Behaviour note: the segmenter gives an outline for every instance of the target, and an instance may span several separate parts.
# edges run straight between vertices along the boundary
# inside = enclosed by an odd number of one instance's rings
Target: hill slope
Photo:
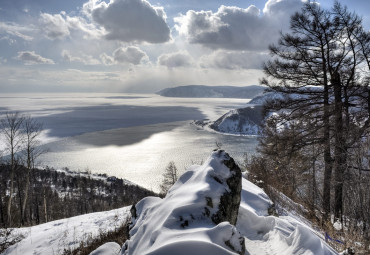
[[[179,97],[202,98],[244,98],[249,99],[254,97],[264,91],[266,87],[256,85],[252,85],[243,87],[227,86],[216,86],[194,85],[189,85],[185,86],[181,86],[172,88],[167,88],[160,91],[155,94],[167,97]]]
[[[262,106],[254,105],[256,106],[248,106],[244,108],[235,109],[230,111],[223,115],[215,121],[207,120],[199,120],[194,122],[195,125],[210,129],[221,133],[239,135],[258,135],[260,131],[260,125],[263,119],[262,116]]]

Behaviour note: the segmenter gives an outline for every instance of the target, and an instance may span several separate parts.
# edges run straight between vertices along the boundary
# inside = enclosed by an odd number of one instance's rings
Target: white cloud
[[[107,33],[106,38],[110,40],[117,40],[127,42],[135,42],[162,43],[170,40],[170,29],[166,22],[166,15],[162,7],[158,7],[152,6],[147,0],[112,0],[107,4],[105,1],[99,2],[95,0],[91,0],[84,5],[84,13],[91,16],[93,21],[104,27]]]
[[[28,65],[39,64],[55,64],[53,60],[45,58],[37,54],[33,51],[20,51],[17,56],[16,59],[23,61],[24,61],[24,63]]]
[[[191,56],[188,53],[184,52],[176,52],[174,53],[164,54],[158,57],[158,64],[161,65],[166,66],[170,68],[179,67],[183,67],[190,66],[193,64],[193,60]]]
[[[96,27],[93,23],[89,23],[87,20],[82,17],[78,16],[70,16],[66,15],[66,13],[62,11],[60,14],[54,14],[54,15],[46,13],[41,13],[39,19],[40,27],[42,31],[48,38],[52,40],[59,39],[63,39],[71,35],[74,31],[83,33],[85,39],[96,38],[103,36],[104,30]]]
[[[41,28],[49,39],[62,39],[70,35],[70,32],[68,26],[64,17],[60,14],[56,14],[52,15],[47,13],[42,13],[41,12],[39,21],[40,21]]]
[[[33,30],[32,28],[24,26],[10,22],[0,22],[0,34],[7,34],[11,36],[19,38],[26,41],[32,41],[33,39],[33,37],[29,35],[27,35],[27,33],[31,33]],[[4,36],[3,39],[9,40],[13,40],[12,42],[16,42],[8,36]]]
[[[203,56],[200,61],[200,66],[203,68],[214,68],[234,70],[243,69],[262,69],[262,65],[264,61],[266,61],[269,57],[267,53],[263,53],[246,51],[229,51],[219,50],[209,55]]]
[[[136,65],[140,64],[142,60],[147,59],[148,57],[146,53],[139,48],[134,46],[130,46],[126,48],[121,47],[117,49],[113,52],[113,56],[114,60],[118,63],[128,63]]]
[[[207,11],[199,11],[189,10],[186,14],[175,18],[176,28],[181,35],[185,36],[190,43],[199,44],[212,49],[247,50],[265,50],[271,42],[276,41],[279,36],[279,30],[286,28],[289,23],[290,16],[302,6],[301,0],[269,0],[266,4],[262,15],[260,15],[260,10],[256,7],[252,5],[245,9],[233,6],[221,6],[217,12]]]
[[[97,65],[101,64],[101,62],[93,57],[89,55],[84,54],[83,53],[81,57],[77,56],[72,56],[70,52],[67,50],[63,50],[61,54],[64,60],[70,62],[77,62],[82,63],[86,65]]]
[[[104,34],[104,29],[100,29],[96,27],[93,23],[89,23],[88,21],[81,17],[77,16],[72,17],[70,16],[66,16],[66,22],[68,25],[70,31],[82,31],[85,39],[96,38],[101,38]]]

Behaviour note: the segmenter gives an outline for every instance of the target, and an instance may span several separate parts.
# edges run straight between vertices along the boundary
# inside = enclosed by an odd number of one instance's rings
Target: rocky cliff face
[[[213,152],[207,162],[201,166],[194,166],[187,171],[169,191],[164,199],[150,197],[142,200],[134,206],[131,212],[133,217],[130,233],[130,240],[125,243],[122,254],[178,254],[185,243],[191,243],[191,247],[186,247],[186,254],[206,254],[211,250],[218,254],[244,254],[245,250],[244,239],[237,230],[236,226],[241,197],[242,181],[241,170],[230,156],[221,149]]]

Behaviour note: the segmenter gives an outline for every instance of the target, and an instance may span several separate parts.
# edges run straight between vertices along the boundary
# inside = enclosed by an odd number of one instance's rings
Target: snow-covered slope
[[[268,209],[272,203],[263,190],[246,180],[242,179],[242,189],[240,195],[240,204],[236,226],[232,225],[228,222],[215,223],[210,216],[220,209],[222,202],[222,194],[230,191],[229,178],[233,176],[229,167],[230,158],[224,151],[215,151],[202,166],[192,166],[175,184],[164,199],[149,197],[142,200],[135,206],[132,228],[130,232],[131,239],[125,243],[121,254],[130,255],[171,255],[175,254],[180,255],[217,254],[221,255],[238,254],[260,255],[281,254],[307,254],[317,255],[336,254],[314,231],[306,225],[288,216],[284,217],[268,216]]]
[[[13,229],[12,236],[23,236],[22,240],[8,248],[2,255],[11,255],[15,254],[30,255],[36,254],[40,255],[63,254],[64,250],[72,250],[78,248],[81,241],[85,242],[89,239],[93,239],[103,233],[113,230],[121,226],[130,216],[130,211],[131,206],[109,211],[88,214],[70,218],[50,222],[36,226],[24,228]]]
[[[258,135],[260,130],[260,126],[262,119],[262,106],[255,105],[257,106],[250,106],[243,108],[235,109],[228,112],[216,120],[215,121],[205,120],[195,121],[194,124],[200,126],[204,128],[209,129],[222,133],[238,135]]]
[[[252,85],[243,87],[227,86],[216,86],[194,85],[189,85],[185,86],[181,86],[172,88],[167,88],[160,91],[156,93],[162,96],[169,97],[179,97],[202,98],[252,98],[260,93],[265,90],[265,87],[256,85]]]
[[[323,237],[305,224],[289,216],[283,216],[277,217],[268,215],[268,209],[273,204],[263,190],[241,177],[240,170],[230,156],[223,151],[219,150],[212,153],[208,160],[202,165],[196,165],[191,167],[184,173],[170,190],[165,198],[149,197],[145,198],[135,205],[131,211],[133,216],[130,234],[130,240],[126,242],[121,251],[117,251],[117,245],[113,243],[108,243],[96,250],[94,254],[108,254],[115,255],[119,253],[127,255],[202,255],[206,254],[225,255],[237,254],[248,255],[294,254],[307,255],[321,255],[338,254],[324,242]],[[101,232],[112,230],[122,225],[130,214],[130,206],[118,210],[89,214],[51,222],[37,226],[26,228],[14,229],[12,235],[23,235],[24,239],[10,247],[3,253],[8,255],[19,254],[63,254],[64,249],[71,250],[78,247],[81,241],[94,238]]]
[[[224,133],[235,134],[254,135],[258,135],[260,128],[259,126],[262,120],[262,106],[251,106],[253,107],[248,107],[232,110],[225,114],[221,117],[209,125],[210,128],[216,131]]]

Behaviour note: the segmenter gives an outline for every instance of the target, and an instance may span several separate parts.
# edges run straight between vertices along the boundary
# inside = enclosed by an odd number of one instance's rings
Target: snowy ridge
[[[207,161],[201,166],[192,166],[175,184],[164,199],[149,197],[143,199],[136,205],[130,234],[131,238],[127,241],[122,250],[122,254],[128,255],[161,254],[159,255],[188,254],[196,255],[205,254],[218,254],[222,255],[235,254],[263,255],[278,254],[310,254],[315,255],[338,254],[323,241],[318,237],[310,227],[289,216],[280,217],[268,216],[268,208],[273,204],[263,190],[243,178],[240,204],[236,227],[227,222],[222,222],[216,225],[207,216],[204,209],[209,205],[209,197],[213,203],[213,211],[218,208],[220,195],[227,188],[222,180],[229,177],[227,166],[223,163],[227,154],[218,151],[213,153]],[[244,241],[246,251],[241,254],[242,246],[241,237]],[[214,175],[218,177],[220,182],[215,181]]]
[[[262,121],[262,106],[248,106],[248,107],[231,110],[219,118],[215,121],[204,120],[200,121],[195,121],[194,124],[200,126],[204,128],[213,130],[217,132],[228,134],[239,135],[258,135],[260,131],[260,124]]]

